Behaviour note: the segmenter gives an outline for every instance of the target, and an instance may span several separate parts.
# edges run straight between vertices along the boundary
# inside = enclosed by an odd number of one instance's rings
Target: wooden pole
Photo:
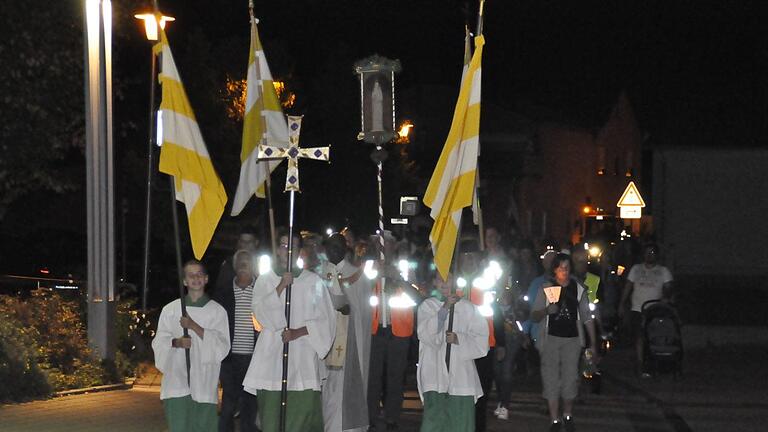
[[[172,207],[172,217],[173,221],[174,237],[178,284],[180,299],[182,316],[187,317],[187,313],[183,280],[183,271],[181,253],[179,228],[175,186],[175,182],[173,177],[169,177],[170,183],[170,192]],[[190,349],[186,347],[185,351],[187,378],[188,385],[190,385],[190,368],[191,364],[190,353]],[[189,337],[189,332],[187,328],[183,328],[183,337]]]
[[[454,294],[459,276],[458,276],[460,269],[458,261],[460,253],[461,232],[463,221],[463,214],[460,218],[457,233],[456,243],[452,262],[453,272],[452,274],[453,278],[453,282],[451,290],[449,291],[449,295]],[[448,324],[447,332],[452,332],[454,319],[454,305],[452,305],[449,311]],[[446,348],[446,353],[445,360],[448,371],[450,371],[450,363],[451,349],[452,345],[448,344]]]
[[[267,203],[269,227],[270,227],[270,232],[272,256],[276,258],[277,248],[276,228],[275,224],[273,203],[271,191],[271,172],[269,166],[270,162],[266,160],[258,162],[266,165],[265,192]],[[264,144],[270,144],[266,142],[266,129],[267,125],[263,110],[260,116],[264,133],[260,141]],[[249,0],[249,14],[252,26],[256,24],[256,20],[253,11],[254,9],[253,0]],[[257,58],[255,62],[255,67],[257,71],[257,76],[261,77],[260,62]]]

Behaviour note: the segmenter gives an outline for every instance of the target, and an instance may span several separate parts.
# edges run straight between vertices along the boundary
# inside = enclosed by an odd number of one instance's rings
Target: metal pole
[[[172,207],[172,214],[174,234],[175,250],[177,269],[177,274],[182,316],[187,317],[187,313],[183,280],[183,271],[182,264],[178,218],[176,197],[175,182],[173,177],[169,177],[170,183],[170,191]],[[188,385],[190,385],[190,367],[191,363],[190,356],[190,349],[186,348],[185,353]],[[183,328],[183,337],[189,337],[189,332],[187,328]]]
[[[145,219],[144,245],[143,262],[142,295],[142,312],[146,313],[147,305],[150,249],[152,184],[154,175],[154,150],[155,126],[155,106],[156,76],[157,60],[153,50],[150,50],[151,56],[150,90],[149,101],[149,122],[148,145],[148,154],[146,198]]]
[[[280,431],[284,432],[285,428],[287,412],[287,383],[289,363],[289,343],[284,341],[283,348],[282,370],[281,393],[280,422]],[[293,239],[294,208],[295,198],[295,191],[291,190],[289,197],[289,220],[288,243],[287,259],[286,268],[288,272],[292,272],[293,261],[292,257]],[[287,285],[285,293],[285,306],[286,330],[290,328],[290,308],[292,285]]]
[[[483,20],[484,6],[485,0],[480,0],[480,4],[478,13],[477,34],[478,36],[482,35],[483,29]]]
[[[382,194],[383,182],[383,162],[380,158],[377,162],[377,176],[378,198],[378,218],[379,242],[380,250],[379,257],[381,264],[381,313],[382,327],[387,328],[388,326],[386,288],[386,282],[385,271],[386,265],[384,230],[383,192]],[[382,152],[382,146],[377,144],[376,148],[378,152]]]

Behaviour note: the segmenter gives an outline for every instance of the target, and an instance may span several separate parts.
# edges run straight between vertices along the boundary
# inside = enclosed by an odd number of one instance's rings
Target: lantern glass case
[[[361,98],[361,131],[358,135],[358,139],[371,144],[381,145],[391,140],[396,136],[395,117],[395,107],[394,74],[400,71],[400,64],[398,60],[391,60],[375,55],[355,63],[355,72],[359,75]]]

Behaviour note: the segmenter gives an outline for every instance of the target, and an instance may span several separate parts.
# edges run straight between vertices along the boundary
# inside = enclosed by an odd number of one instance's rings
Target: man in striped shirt
[[[235,275],[227,287],[222,284],[212,296],[226,309],[230,321],[231,351],[222,363],[220,378],[223,389],[222,409],[219,421],[219,432],[234,432],[234,414],[240,412],[240,430],[244,432],[257,431],[256,422],[257,403],[256,397],[243,389],[242,383],[251,360],[257,335],[255,331],[251,313],[253,286],[256,279],[255,264],[256,257],[250,251],[242,249],[235,253],[232,262]]]

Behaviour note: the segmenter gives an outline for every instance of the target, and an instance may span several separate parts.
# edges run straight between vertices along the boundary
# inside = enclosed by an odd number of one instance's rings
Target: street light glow
[[[398,132],[398,136],[403,139],[407,139],[409,135],[410,131],[414,126],[410,121],[406,120],[401,126],[399,131]]]
[[[154,41],[158,40],[158,23],[155,14],[149,13],[145,13],[141,14],[136,14],[134,17],[144,22],[145,32],[148,41]],[[175,21],[175,17],[160,15],[159,27],[164,30],[167,22]]]

